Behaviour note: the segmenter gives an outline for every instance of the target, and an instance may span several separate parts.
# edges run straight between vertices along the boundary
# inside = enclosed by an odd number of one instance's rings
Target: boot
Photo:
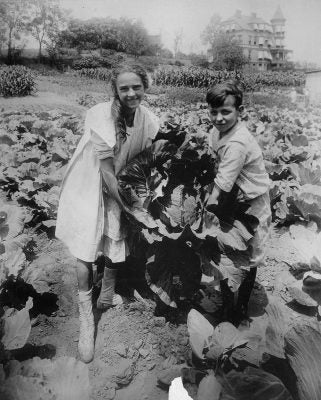
[[[248,304],[250,299],[251,293],[253,289],[256,277],[257,269],[255,266],[248,271],[246,271],[245,276],[239,288],[238,293],[238,299],[237,301],[236,310],[238,314],[240,319],[248,319]]]
[[[219,312],[221,321],[224,321],[233,322],[234,316],[234,293],[233,293],[228,285],[228,280],[226,279],[220,281],[220,287],[222,298],[222,307],[220,311]]]
[[[97,308],[101,310],[105,310],[111,307],[116,305],[123,304],[122,296],[115,294],[115,286],[117,273],[117,269],[112,269],[105,266],[104,271],[104,276],[103,274],[101,289],[99,297],[97,301]]]
[[[79,311],[80,329],[79,336],[78,349],[80,357],[83,362],[88,363],[92,361],[94,357],[94,318],[92,310],[92,289],[86,291],[79,291]]]

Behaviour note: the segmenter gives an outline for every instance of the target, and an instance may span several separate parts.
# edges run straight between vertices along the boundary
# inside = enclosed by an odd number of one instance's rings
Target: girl
[[[105,265],[101,291],[96,307],[102,310],[122,302],[121,297],[114,292],[117,271],[123,264],[128,253],[125,228],[121,218],[121,212],[124,207],[118,193],[116,175],[128,162],[150,144],[158,132],[159,124],[153,113],[140,104],[149,85],[147,73],[139,66],[133,65],[119,68],[113,71],[111,77],[111,85],[114,96],[111,102],[98,104],[87,111],[85,123],[85,131],[68,166],[62,185],[57,217],[56,237],[62,240],[77,259],[77,274],[78,282],[80,330],[78,348],[81,359],[85,362],[90,362],[94,356],[94,321],[92,309],[92,285],[93,277],[92,264],[96,259],[99,251],[103,252],[105,259]]]
[[[250,242],[248,263],[242,266],[244,278],[237,293],[236,308],[234,308],[234,296],[227,283],[227,279],[221,281],[220,285],[223,298],[224,318],[236,321],[246,316],[248,303],[255,280],[257,267],[263,264],[265,247],[271,221],[271,215],[269,193],[269,178],[266,171],[261,150],[255,139],[244,125],[240,122],[239,117],[243,108],[242,103],[243,93],[234,81],[228,81],[211,88],[207,93],[206,100],[208,104],[210,118],[215,128],[211,132],[211,140],[213,149],[216,153],[218,160],[218,168],[214,183],[214,188],[208,200],[207,207],[220,206],[220,201],[225,198],[227,193],[237,190],[238,199],[247,203],[250,207],[247,213],[256,217],[259,222],[253,237]],[[233,210],[224,210],[228,212],[233,212]]]

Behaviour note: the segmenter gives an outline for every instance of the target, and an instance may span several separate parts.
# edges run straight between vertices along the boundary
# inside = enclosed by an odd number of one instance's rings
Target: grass
[[[52,92],[58,94],[62,96],[71,97],[76,97],[87,94],[99,94],[111,96],[111,90],[108,84],[103,81],[99,81],[84,77],[77,76],[75,73],[61,73],[57,75],[53,76],[48,76],[38,75],[37,78],[38,92]]]

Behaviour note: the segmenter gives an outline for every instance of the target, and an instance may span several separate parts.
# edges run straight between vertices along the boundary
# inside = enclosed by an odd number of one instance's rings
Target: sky
[[[200,37],[213,14],[219,14],[223,20],[232,16],[238,8],[243,14],[248,15],[255,11],[258,16],[269,22],[279,5],[286,19],[285,28],[285,44],[287,48],[293,50],[291,57],[292,61],[301,61],[314,62],[321,65],[321,0],[60,0],[61,7],[71,10],[71,17],[86,19],[93,17],[111,17],[115,18],[126,17],[133,19],[140,19],[150,34],[161,34],[162,44],[173,51],[174,38],[178,33],[182,34],[181,51],[199,53],[206,50]]]

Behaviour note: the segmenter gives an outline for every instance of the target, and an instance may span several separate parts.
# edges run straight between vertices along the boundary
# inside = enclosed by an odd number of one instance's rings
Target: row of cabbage
[[[38,236],[51,229],[56,213],[60,185],[65,166],[80,137],[79,118],[72,115],[56,112],[49,113],[9,112],[1,112],[0,142],[1,146],[0,187],[0,294],[1,298],[0,313],[0,399],[22,400],[28,392],[28,398],[37,399],[77,398],[85,400],[89,399],[90,393],[89,371],[88,366],[72,357],[57,357],[53,360],[36,357],[21,360],[15,356],[27,343],[33,324],[37,319],[35,308],[42,297],[50,294],[52,281],[46,269],[41,263],[36,266],[31,264],[38,246]],[[18,290],[12,299],[9,289],[13,284]],[[24,303],[22,293],[28,297]]]

